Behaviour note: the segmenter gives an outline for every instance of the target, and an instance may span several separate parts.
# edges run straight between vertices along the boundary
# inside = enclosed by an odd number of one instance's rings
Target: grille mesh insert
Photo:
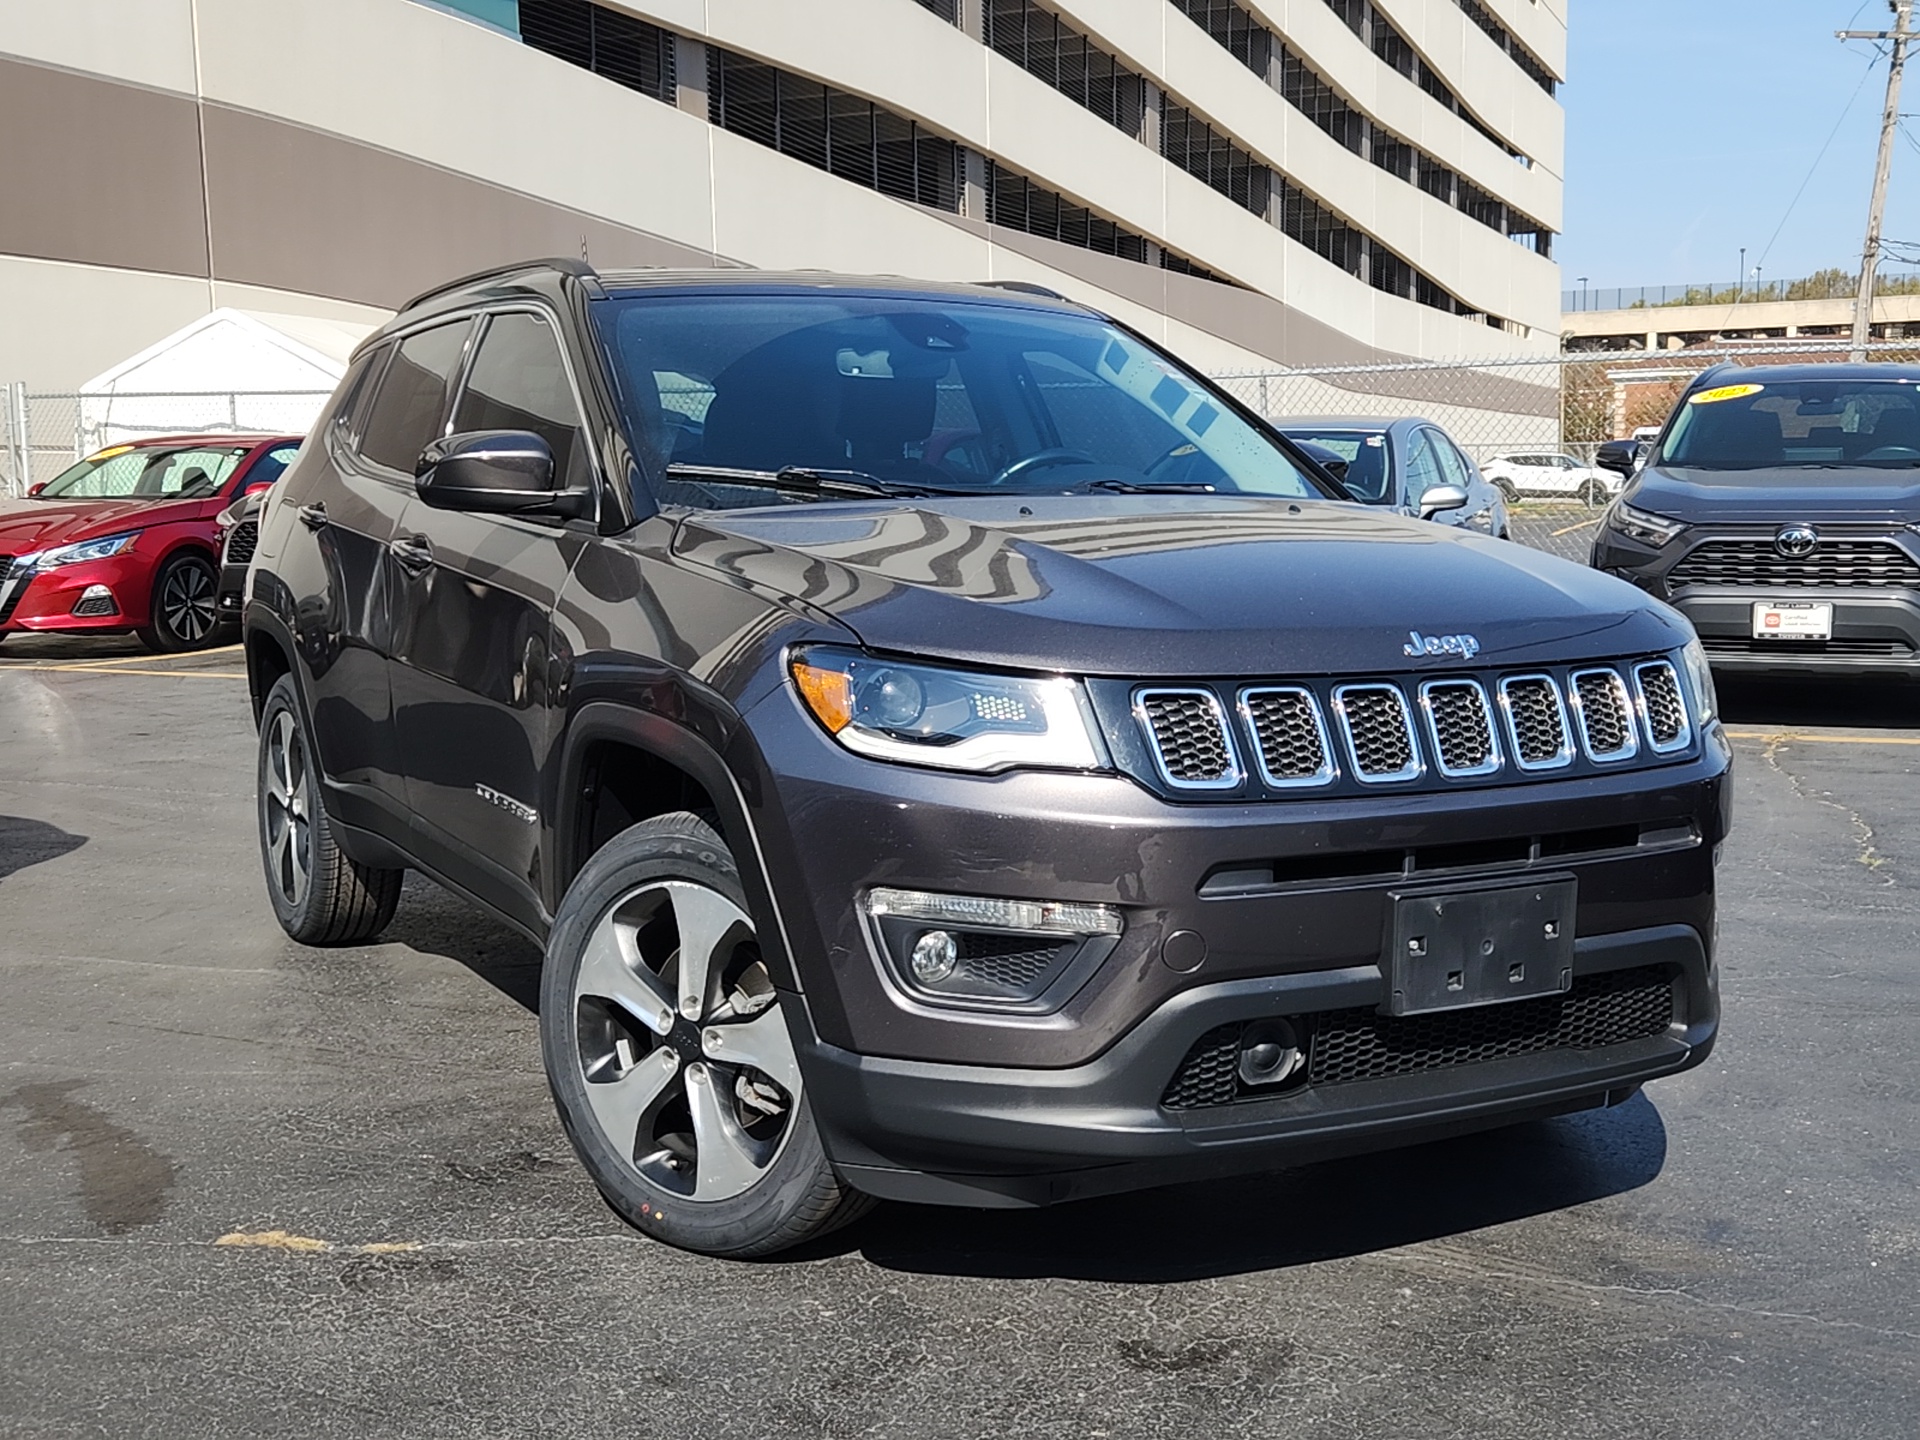
[[[1358,1008],[1291,1018],[1296,1029],[1309,1037],[1308,1084],[1331,1085],[1446,1069],[1514,1056],[1557,1050],[1595,1050],[1661,1035],[1674,1020],[1673,973],[1670,967],[1653,966],[1577,978],[1568,994],[1425,1016],[1391,1017]],[[1195,1043],[1165,1091],[1161,1104],[1168,1109],[1191,1109],[1260,1097],[1258,1092],[1241,1093],[1237,1075],[1238,1044],[1242,1022],[1210,1030]]]
[[[1551,680],[1545,677],[1525,677],[1507,682],[1504,689],[1518,755],[1523,763],[1536,766],[1552,764],[1564,753],[1567,743],[1564,720],[1556,691]]]
[[[1484,693],[1476,682],[1435,682],[1425,687],[1424,693],[1433,728],[1439,760],[1443,770],[1453,773],[1472,773],[1487,768],[1495,759],[1490,713]]]
[[[1664,662],[1640,667],[1637,674],[1645,706],[1649,731],[1655,748],[1665,748],[1673,746],[1685,738],[1688,730],[1688,721],[1676,674],[1671,665]]]
[[[1581,726],[1589,753],[1597,757],[1629,756],[1637,748],[1629,703],[1624,683],[1616,672],[1606,670],[1580,672],[1573,680],[1578,696]]]
[[[1059,956],[1065,946],[1059,942],[1050,943],[1039,937],[1028,935],[993,936],[966,932],[959,939],[959,955],[956,967],[957,972],[983,985],[1020,994],[1030,993],[1035,984]]]
[[[1266,776],[1280,783],[1303,783],[1327,773],[1330,767],[1317,705],[1311,694],[1302,690],[1248,691],[1243,700],[1256,737]]]
[[[241,565],[250,563],[256,550],[258,538],[258,523],[253,520],[244,520],[235,525],[228,536],[222,558],[222,564]]]
[[[1399,691],[1389,686],[1347,687],[1339,693],[1356,771],[1364,778],[1388,778],[1402,775],[1415,767],[1415,756],[1405,703]]]
[[[1158,691],[1141,694],[1138,704],[1155,740],[1166,777],[1178,785],[1230,785],[1237,777],[1225,730],[1224,714],[1217,700],[1207,693]]]
[[[1771,539],[1707,541],[1681,560],[1669,575],[1671,586],[1898,588],[1920,588],[1920,564],[1890,540],[1822,539],[1812,555],[1792,560],[1779,554]]]

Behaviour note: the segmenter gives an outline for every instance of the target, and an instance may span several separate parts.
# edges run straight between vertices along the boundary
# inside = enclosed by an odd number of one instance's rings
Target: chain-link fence
[[[326,391],[229,391],[182,393],[33,393],[16,384],[0,388],[5,413],[0,419],[0,473],[6,493],[21,497],[35,484],[50,480],[77,460],[108,446],[157,436],[229,433],[305,434],[330,393]]]

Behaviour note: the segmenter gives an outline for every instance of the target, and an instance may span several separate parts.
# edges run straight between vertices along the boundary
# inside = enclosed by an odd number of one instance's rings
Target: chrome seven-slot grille
[[[1472,676],[1356,682],[1318,688],[1304,684],[1249,685],[1228,693],[1201,686],[1140,687],[1134,691],[1134,709],[1161,781],[1178,792],[1241,790],[1251,770],[1267,788],[1285,790],[1333,785],[1344,774],[1367,786],[1406,783],[1435,772],[1445,781],[1493,777],[1513,769],[1524,776],[1561,770],[1581,757],[1598,766],[1685,751],[1694,738],[1679,678],[1670,661],[1655,660],[1503,675],[1488,681]],[[1233,714],[1222,696],[1232,694]]]

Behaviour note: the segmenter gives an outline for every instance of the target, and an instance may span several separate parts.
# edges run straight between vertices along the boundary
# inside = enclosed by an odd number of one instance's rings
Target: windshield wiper
[[[1135,494],[1218,494],[1216,485],[1204,482],[1154,482],[1140,483],[1111,478],[1089,481],[1063,493],[1101,492]]]
[[[668,478],[759,486],[788,493],[820,495],[840,495],[887,498],[930,495],[966,495],[978,492],[912,483],[891,482],[858,470],[788,466],[772,471],[747,468],[674,463],[665,467]]]

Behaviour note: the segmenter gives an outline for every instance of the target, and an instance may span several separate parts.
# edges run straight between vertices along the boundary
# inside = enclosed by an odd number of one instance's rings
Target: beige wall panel
[[[860,273],[898,274],[923,279],[978,279],[989,275],[987,247],[981,238],[933,218],[933,212],[892,200],[737,136],[718,131],[713,135],[715,222],[724,252],[749,265],[773,269],[814,268]]]
[[[1529,154],[1564,155],[1564,111],[1559,102],[1537,86],[1456,6],[1423,0],[1374,0],[1376,4],[1475,115]]]
[[[0,384],[23,380],[32,392],[68,391],[209,312],[209,288],[205,279],[0,255]]]
[[[202,210],[198,134],[192,100],[38,65],[0,59],[0,252],[182,274],[206,274],[206,239]]]
[[[665,235],[702,251],[712,249],[707,128],[702,118],[689,115],[461,19],[400,0],[200,0],[203,82],[209,99],[361,141],[643,231]]]
[[[580,257],[584,249],[595,264],[714,264],[711,254],[400,156],[258,115],[209,104],[205,109],[209,195],[216,271],[220,279],[391,307],[445,279],[512,260],[549,255]]]
[[[192,0],[7,0],[0,4],[0,53],[188,95],[195,90]]]

